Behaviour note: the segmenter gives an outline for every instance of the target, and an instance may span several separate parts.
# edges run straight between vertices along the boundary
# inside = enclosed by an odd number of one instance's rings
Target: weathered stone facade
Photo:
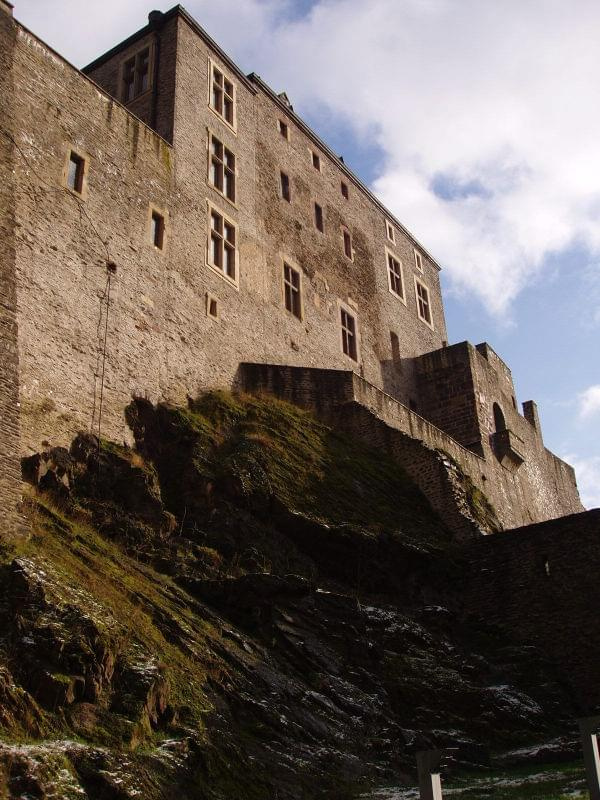
[[[474,483],[508,508],[505,524],[514,525],[580,509],[573,471],[544,449],[532,405],[527,420],[510,409],[510,428],[529,448],[520,467],[514,459],[516,439],[506,434],[490,442],[490,409],[510,392],[500,361],[487,346],[448,348],[437,264],[424,249],[293,112],[285,97],[275,95],[256,75],[245,76],[181,7],[151,14],[149,24],[80,73],[14,20],[6,9],[0,16],[1,93],[4,127],[13,131],[18,150],[5,135],[0,145],[0,193],[3,233],[0,255],[3,286],[2,348],[7,354],[0,386],[3,479],[15,497],[16,456],[39,451],[43,442],[66,444],[78,430],[92,428],[111,438],[130,438],[121,413],[133,394],[178,403],[208,387],[240,385],[239,364],[249,362],[352,371],[406,412],[409,406],[432,421]],[[210,264],[211,208],[235,228],[235,277]],[[211,135],[235,157],[235,198],[229,199],[211,183]],[[231,83],[236,109],[230,125],[211,105],[211,65]],[[139,53],[146,53],[145,89],[123,106],[124,69]],[[296,316],[285,308],[284,262],[297,270],[302,307]],[[356,357],[343,353],[341,310],[351,315],[356,325]],[[68,189],[66,175],[71,151],[86,164],[81,191]],[[156,248],[151,237],[152,212],[164,219],[164,242]],[[428,289],[429,321],[419,312],[417,281]],[[391,255],[403,282],[393,291],[387,267]],[[289,176],[290,203],[281,195],[281,172]],[[323,232],[315,225],[315,203],[321,207]],[[447,408],[435,398],[443,383]],[[345,253],[344,231],[350,236],[350,258]],[[559,490],[560,501],[545,502]],[[536,507],[532,491],[544,499]]]

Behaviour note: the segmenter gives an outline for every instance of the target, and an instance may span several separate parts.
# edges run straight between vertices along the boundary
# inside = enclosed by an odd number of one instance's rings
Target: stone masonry
[[[426,446],[460,454],[460,466],[504,511],[507,526],[581,510],[572,469],[544,449],[534,405],[526,405],[524,418],[515,409],[511,375],[488,345],[448,347],[438,266],[426,250],[295,114],[285,95],[277,95],[256,75],[245,76],[180,5],[166,13],[152,12],[147,25],[80,72],[13,19],[9,4],[0,0],[1,117],[0,154],[0,245],[2,374],[0,378],[0,487],[12,510],[18,500],[18,457],[38,452],[45,442],[65,445],[79,429],[91,429],[107,437],[130,440],[122,411],[133,395],[179,404],[207,388],[242,386],[241,363],[259,363],[355,373],[371,400],[378,391],[398,418],[410,411],[435,433]],[[231,274],[213,258],[214,215],[227,227],[234,266]],[[214,147],[230,153],[236,195],[228,197],[212,171]],[[216,79],[231,92],[233,112],[229,121],[216,107],[212,89]],[[284,264],[296,272],[299,305],[293,310],[286,307]],[[82,168],[81,186],[69,188],[66,175],[74,156]],[[344,352],[342,318],[354,324],[355,349]],[[129,70],[135,71],[135,97],[126,96]],[[153,239],[152,218],[162,220],[160,243]],[[495,406],[502,406],[506,425],[497,431]],[[282,172],[290,183],[288,200],[283,194]],[[427,310],[419,301],[418,292],[426,292]]]

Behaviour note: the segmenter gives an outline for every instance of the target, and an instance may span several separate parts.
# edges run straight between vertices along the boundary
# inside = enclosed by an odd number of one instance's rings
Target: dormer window
[[[216,65],[211,62],[211,79],[210,106],[230,127],[235,128],[235,86]]]
[[[122,99],[124,103],[128,103],[147,91],[150,87],[150,48],[147,47],[128,59],[123,63],[122,74]]]

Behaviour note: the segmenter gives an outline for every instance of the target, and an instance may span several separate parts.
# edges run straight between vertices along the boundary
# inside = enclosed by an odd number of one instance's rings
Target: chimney
[[[158,10],[154,10],[149,13],[148,18],[148,22],[150,27],[156,29],[162,24],[162,20],[164,15],[162,11]],[[0,0],[1,3],[4,0]]]
[[[8,2],[8,0],[0,0],[0,12],[4,12],[10,16],[13,16],[13,9],[14,7],[12,3]]]

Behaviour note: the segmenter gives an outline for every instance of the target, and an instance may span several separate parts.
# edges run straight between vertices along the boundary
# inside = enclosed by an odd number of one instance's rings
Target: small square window
[[[344,198],[347,199],[349,198],[349,189],[347,184],[343,181],[341,181],[341,193]]]
[[[67,187],[77,194],[82,194],[85,168],[85,160],[74,152],[70,152],[67,175]]]
[[[320,157],[316,152],[312,151],[312,163],[314,168],[320,171],[321,171],[321,161]]]
[[[164,245],[164,239],[165,223],[164,216],[156,211],[152,211],[151,218],[151,241],[155,248],[162,250]]]
[[[341,315],[342,349],[345,354],[355,361],[357,361],[357,347],[356,324],[355,318],[342,307]]]
[[[278,125],[279,131],[281,136],[287,140],[289,140],[289,127],[285,121],[281,120],[282,119],[278,120]]]
[[[417,269],[421,272],[423,272],[423,264],[422,255],[418,250],[414,249],[415,265]]]
[[[393,243],[395,243],[395,230],[393,226],[387,221],[386,222],[386,232],[388,240],[392,242]]]
[[[218,320],[219,318],[219,304],[217,298],[207,292],[206,297],[206,314],[213,319]]]
[[[300,284],[300,273],[288,264],[284,262],[284,290],[285,306],[287,310],[300,320],[302,317],[301,289]]]
[[[282,198],[288,202],[291,202],[291,191],[290,180],[288,175],[282,171],[280,174],[280,180],[281,194]]]
[[[324,232],[324,227],[323,212],[322,208],[319,204],[315,202],[314,205],[315,222],[315,226],[319,232]]]
[[[352,244],[352,240],[350,232],[346,229],[343,229],[343,245],[344,253],[348,259],[353,260]]]

